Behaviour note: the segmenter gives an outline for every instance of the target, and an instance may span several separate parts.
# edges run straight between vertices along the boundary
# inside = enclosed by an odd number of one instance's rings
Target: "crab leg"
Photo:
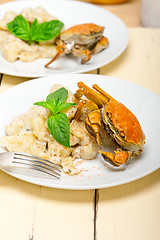
[[[86,120],[86,127],[89,133],[90,131],[91,135],[93,134],[96,138],[96,140],[99,146],[101,146],[100,139],[100,135],[99,130],[100,124],[101,126],[100,110],[96,110],[90,113],[89,114]]]
[[[100,93],[101,95],[109,100],[112,100],[117,101],[115,99],[108,94],[103,90],[96,84],[94,84],[93,87],[96,91]]]
[[[65,50],[65,46],[63,45],[62,45],[56,49],[58,49],[58,50],[56,55],[46,64],[45,63],[45,67],[47,67],[59,57]]]
[[[109,43],[108,44],[108,39],[106,37],[102,36],[101,39],[100,39],[92,50],[92,53],[95,54],[99,53],[100,52],[107,47]]]
[[[99,146],[101,145],[100,143],[99,126],[97,125],[101,125],[100,114],[100,110],[98,110],[98,106],[93,102],[89,100],[82,100],[79,105],[75,114],[75,119],[78,120],[80,119],[82,112],[82,110],[84,106],[88,108],[91,112],[88,116],[86,120],[86,126],[89,132],[93,133],[93,131],[96,138],[97,142]],[[88,124],[88,128],[87,126]]]
[[[120,148],[118,151],[114,151],[115,153],[115,154],[108,152],[99,151],[104,159],[104,160],[108,161],[108,160],[113,162],[114,165],[119,166],[127,162],[130,156],[131,155],[129,151],[122,151]]]
[[[92,101],[100,108],[102,108],[103,105],[107,103],[108,103],[108,98],[107,98],[99,93],[98,93],[86,85],[82,82],[79,82],[78,85],[79,89],[76,91],[75,96],[78,99],[80,99],[83,95],[88,98],[88,99]]]
[[[91,59],[92,55],[92,52],[87,49],[79,49],[73,48],[71,51],[74,56],[82,58],[81,59],[81,64],[83,64],[87,62]]]
[[[98,108],[98,106],[93,102],[89,100],[82,100],[79,105],[76,112],[74,117],[75,117],[76,120],[79,120],[81,116],[82,112],[82,110],[85,106],[86,107],[91,111],[97,110]]]

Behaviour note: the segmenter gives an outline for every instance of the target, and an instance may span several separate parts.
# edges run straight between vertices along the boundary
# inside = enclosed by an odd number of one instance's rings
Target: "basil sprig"
[[[52,114],[48,119],[47,122],[48,128],[51,134],[56,141],[65,146],[69,148],[70,148],[70,129],[68,121],[68,119],[65,113],[61,112],[62,111],[74,105],[76,105],[76,103],[65,103],[66,97],[67,99],[68,91],[63,87],[52,93],[47,96],[46,101],[43,101],[34,103],[34,105],[36,105],[44,107],[50,110]]]
[[[60,32],[64,25],[61,21],[57,20],[52,20],[47,22],[39,23],[38,25],[38,21],[36,18],[34,21],[31,25],[30,27],[30,25],[22,15],[18,15],[9,23],[7,24],[8,30],[12,33],[17,37],[29,43],[46,41],[50,40],[58,35],[59,35]]]

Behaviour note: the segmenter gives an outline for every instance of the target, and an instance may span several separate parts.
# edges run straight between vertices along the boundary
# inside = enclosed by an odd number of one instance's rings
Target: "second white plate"
[[[77,82],[82,81],[90,87],[95,83],[99,85],[103,89],[113,97],[127,106],[137,117],[140,122],[146,136],[146,143],[144,146],[143,152],[137,158],[129,160],[127,168],[123,171],[113,171],[106,166],[105,162],[99,154],[97,155],[96,159],[89,161],[84,161],[80,168],[84,170],[81,175],[73,176],[69,176],[66,174],[62,174],[61,180],[55,180],[51,178],[40,178],[35,175],[29,176],[25,174],[15,173],[8,171],[8,174],[28,182],[45,186],[64,189],[89,189],[104,188],[119,185],[133,181],[147,175],[160,167],[159,148],[159,144],[160,126],[159,122],[160,116],[160,97],[150,91],[135,84],[118,79],[104,76],[81,74],[56,74],[49,77],[41,78],[25,82],[9,89],[0,95],[0,111],[1,115],[0,122],[0,136],[4,135],[5,126],[9,124],[13,118],[19,114],[26,112],[33,104],[35,102],[45,99],[49,92],[51,87],[55,82],[66,86],[74,93],[77,89]],[[0,151],[4,151],[1,147]]]
[[[105,27],[104,35],[109,39],[109,47],[98,54],[93,56],[91,60],[85,64],[81,64],[79,59],[75,57],[71,56],[65,56],[58,59],[47,68],[43,67],[48,61],[50,59],[38,59],[31,62],[22,62],[18,60],[13,63],[7,62],[0,52],[0,72],[10,75],[26,77],[37,77],[48,76],[52,74],[61,73],[80,73],[90,71],[98,68],[104,65],[109,63],[118,57],[126,48],[128,44],[128,32],[127,28],[123,22],[117,17],[113,14],[94,5],[81,2],[73,1],[44,1],[40,0],[38,1],[21,1],[6,3],[0,5],[0,18],[3,18],[5,12],[10,11],[14,11],[18,13],[24,8],[29,7],[34,8],[38,6],[42,6],[51,14],[55,16],[65,24],[65,29],[72,26],[76,24],[87,23],[95,23]]]

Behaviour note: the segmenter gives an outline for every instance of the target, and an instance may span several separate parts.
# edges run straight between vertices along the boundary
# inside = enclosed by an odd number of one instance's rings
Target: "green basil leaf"
[[[25,41],[27,41],[30,43],[35,42],[33,41],[39,42],[46,41],[50,40],[55,37],[59,34],[64,25],[61,21],[57,20],[53,20],[46,22],[45,22],[38,24],[38,20],[36,18],[30,27],[29,23],[26,20],[22,15],[17,15],[11,22],[7,24],[8,30],[12,33],[17,37]]]
[[[42,102],[37,102],[33,104],[36,105],[41,106],[48,109],[52,112],[53,110],[52,105],[44,101],[40,101]]]
[[[23,40],[30,42],[32,42],[31,37],[30,30],[30,26],[29,24],[22,15],[19,15],[15,17],[11,22],[7,24],[8,30],[12,33],[17,37]]]
[[[61,88],[56,91],[52,93],[47,96],[46,101],[47,102],[51,105],[52,105],[53,111],[54,114],[58,112],[59,112],[59,106],[63,103],[64,103],[67,97],[68,93],[68,91],[63,87]]]
[[[36,19],[35,19],[31,26],[30,31],[32,41],[34,41],[34,40],[35,36],[34,38],[34,33],[36,30],[38,24],[38,20]]]
[[[57,115],[53,115],[48,118],[47,122],[49,130],[54,139],[61,144],[66,147],[70,148],[70,129],[67,116],[63,113],[58,113]]]
[[[38,22],[36,18],[35,21],[32,23],[31,30],[32,41],[43,42],[41,41],[46,41],[50,40],[58,35],[59,35],[60,32],[64,25],[61,21],[57,20],[53,20],[46,22],[45,22],[38,24]]]
[[[72,106],[76,105],[76,103],[63,103],[59,106],[58,111],[59,112],[60,112]]]

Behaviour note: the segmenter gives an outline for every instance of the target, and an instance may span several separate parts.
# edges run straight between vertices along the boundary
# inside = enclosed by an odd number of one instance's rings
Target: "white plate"
[[[8,173],[16,177],[31,183],[37,184],[50,187],[66,189],[89,189],[104,188],[118,185],[130,182],[140,178],[154,171],[160,167],[159,146],[160,124],[159,125],[160,113],[160,97],[152,92],[137,85],[118,79],[104,76],[76,74],[55,74],[55,75],[28,81],[18,85],[8,90],[0,95],[0,111],[1,115],[0,122],[0,134],[4,136],[4,129],[6,125],[10,123],[13,117],[27,111],[32,106],[34,102],[44,99],[48,94],[51,86],[55,83],[60,83],[66,86],[75,93],[77,86],[77,82],[82,81],[90,86],[96,82],[100,87],[106,91],[112,96],[127,106],[138,118],[146,135],[146,143],[144,146],[144,150],[140,156],[136,159],[130,159],[127,168],[123,171],[114,171],[108,168],[100,155],[94,160],[84,162],[79,168],[86,169],[81,176],[69,176],[63,174],[61,180],[54,180],[50,178],[42,178],[35,176],[29,176],[21,174],[9,172]]]
[[[37,59],[31,62],[27,62],[27,63],[19,61],[19,60],[13,63],[8,62],[0,53],[0,72],[5,74],[26,77],[37,77],[48,76],[52,74],[61,73],[78,73],[90,71],[98,68],[104,65],[109,63],[115,59],[124,51],[128,44],[128,31],[126,27],[122,21],[117,17],[111,13],[107,11],[93,5],[81,2],[73,1],[44,1],[41,0],[37,1],[22,1],[6,3],[0,5],[0,18],[2,18],[6,11],[14,11],[18,13],[25,7],[31,7],[42,6],[51,14],[55,16],[65,24],[65,29],[76,24],[86,23],[90,23],[92,22],[105,27],[104,35],[109,38],[109,47],[103,51],[98,54],[93,56],[91,60],[87,63],[83,64],[80,63],[80,59],[72,56],[65,56],[58,59],[47,68],[43,67],[48,61],[50,59]]]

